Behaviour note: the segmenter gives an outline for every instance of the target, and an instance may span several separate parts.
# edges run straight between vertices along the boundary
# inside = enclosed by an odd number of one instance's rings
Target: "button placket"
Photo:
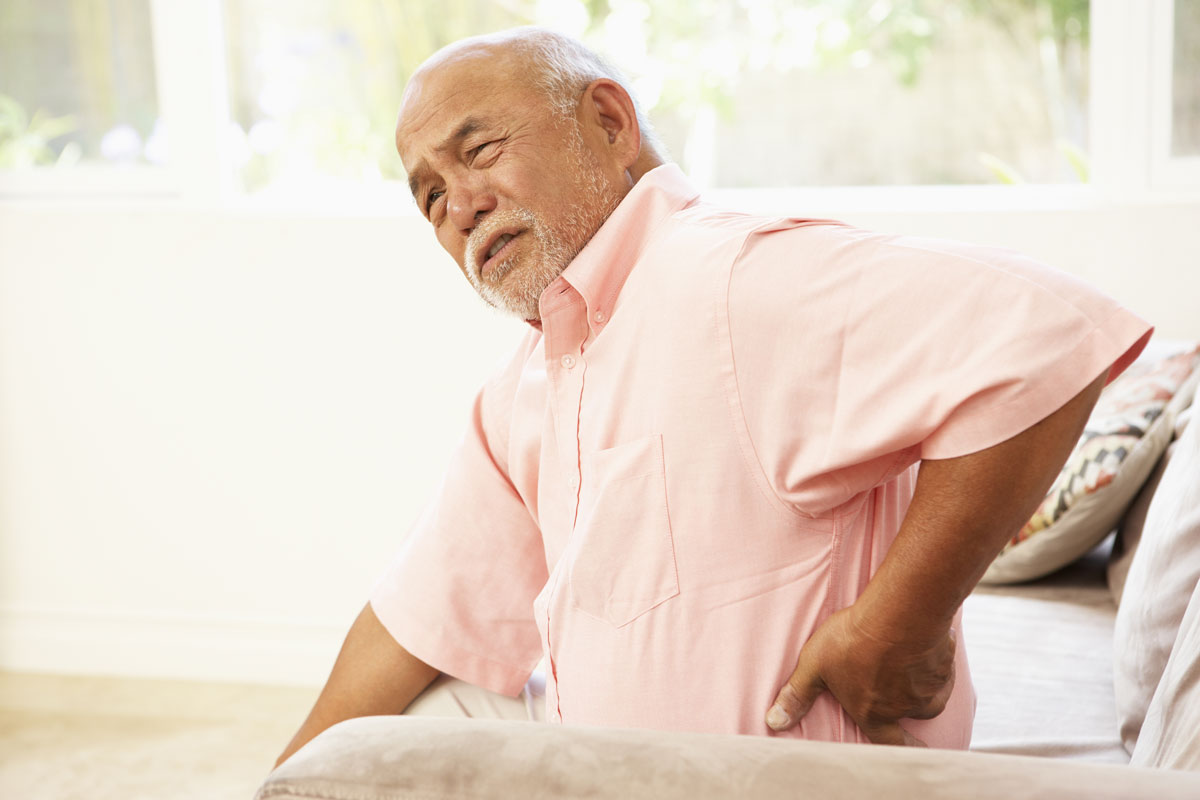
[[[568,354],[563,356],[561,360],[564,370],[563,391],[560,395],[563,402],[558,411],[567,423],[564,427],[567,438],[559,443],[565,470],[565,482],[570,494],[570,501],[572,512],[572,528],[578,509],[579,492],[581,481],[580,470],[581,466],[580,457],[579,424],[585,369],[585,363],[583,358]]]
[[[565,483],[569,491],[569,513],[572,530],[577,513],[580,483],[579,470],[579,420],[586,363],[582,356],[583,339],[573,332],[581,329],[586,337],[587,310],[582,303],[568,302],[543,319],[543,328],[548,376],[550,383],[559,458],[565,473]],[[558,588],[560,575],[556,569],[545,606],[545,650],[553,679],[553,707],[548,709],[552,720],[562,721],[561,704],[552,639],[554,620],[551,613]],[[556,360],[553,355],[561,352]]]

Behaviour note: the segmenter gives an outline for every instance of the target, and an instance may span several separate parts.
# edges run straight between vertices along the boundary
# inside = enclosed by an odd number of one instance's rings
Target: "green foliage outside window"
[[[78,146],[70,143],[57,153],[53,145],[55,140],[74,130],[78,124],[72,116],[52,117],[43,110],[36,111],[31,118],[26,109],[13,98],[0,94],[0,169],[19,168],[56,163],[68,164],[77,161],[79,156]]]
[[[437,48],[466,36],[523,24],[556,23],[612,57],[630,76],[672,153],[695,172],[708,160],[715,182],[725,185],[852,183],[951,183],[1019,180],[1023,172],[1035,180],[1077,180],[1086,157],[1088,0],[739,0],[558,0],[448,0],[444,2],[228,0],[226,4],[234,118],[243,132],[241,176],[248,188],[263,187],[281,175],[305,171],[350,179],[404,179],[390,138],[402,88],[417,66]],[[870,111],[880,97],[927,116],[879,132]],[[993,83],[979,87],[952,74],[965,65]],[[857,100],[852,95],[867,89],[876,95]],[[848,153],[831,150],[846,142]]]

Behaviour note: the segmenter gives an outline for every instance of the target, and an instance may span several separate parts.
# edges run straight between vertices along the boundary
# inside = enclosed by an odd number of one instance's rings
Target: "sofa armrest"
[[[759,797],[811,797],[828,799],[878,797],[922,799],[973,797],[980,800],[1022,798],[1156,798],[1200,798],[1200,773],[1194,773],[955,751],[799,741],[792,739],[568,726],[507,721],[390,716],[348,720],[325,731],[272,773],[256,795],[257,800],[378,800],[506,797],[511,798],[653,798],[657,800]]]

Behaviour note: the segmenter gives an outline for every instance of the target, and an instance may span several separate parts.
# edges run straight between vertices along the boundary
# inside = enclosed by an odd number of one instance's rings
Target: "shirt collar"
[[[692,204],[699,195],[676,165],[664,164],[649,171],[637,182],[591,239],[562,273],[562,278],[583,296],[591,317],[598,313],[608,315],[623,285],[646,245],[667,216]],[[534,328],[541,329],[536,320],[527,320]]]

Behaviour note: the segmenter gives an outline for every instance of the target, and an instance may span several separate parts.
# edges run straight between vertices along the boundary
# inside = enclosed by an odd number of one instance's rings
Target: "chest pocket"
[[[569,562],[569,588],[572,604],[583,612],[620,628],[679,593],[673,541],[668,512],[662,437],[655,434],[585,456],[578,516],[573,535],[575,546]]]

